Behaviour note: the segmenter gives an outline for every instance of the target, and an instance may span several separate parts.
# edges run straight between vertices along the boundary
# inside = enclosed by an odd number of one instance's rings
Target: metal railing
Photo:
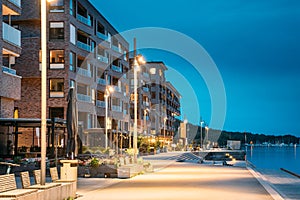
[[[114,45],[113,46],[112,44],[111,49],[119,53],[123,53],[122,52],[121,48],[118,47]]]

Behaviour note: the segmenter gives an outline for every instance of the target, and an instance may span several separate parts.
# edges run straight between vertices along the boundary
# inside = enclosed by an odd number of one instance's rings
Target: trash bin
[[[77,181],[77,172],[78,164],[78,160],[61,160],[60,162],[64,165],[61,168],[61,180],[73,180]]]

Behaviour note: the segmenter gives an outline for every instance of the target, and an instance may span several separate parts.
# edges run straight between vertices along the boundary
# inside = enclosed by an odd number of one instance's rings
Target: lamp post
[[[207,139],[207,143],[209,143],[209,139],[208,136],[209,138],[208,132],[209,134],[209,127],[207,126],[205,127],[206,131]]]
[[[163,128],[164,134],[163,147],[164,149],[165,143],[165,132],[166,132],[165,128],[167,117],[164,117],[163,121],[164,119],[164,124],[163,122],[164,126],[164,130]]]
[[[141,64],[145,64],[145,60],[144,59],[141,55],[138,55],[134,57],[133,72],[134,70],[134,123],[133,140],[134,156],[134,160],[136,163],[137,159],[137,102],[138,98],[137,93],[137,89],[138,85],[137,80],[137,71],[139,71],[139,65]]]
[[[106,87],[104,96],[105,98],[105,149],[109,148],[108,147],[108,98],[111,93],[113,93],[113,91],[114,91],[112,87],[107,86],[107,78],[106,79]],[[107,77],[107,75],[105,76]]]
[[[203,141],[202,128],[202,124],[205,122],[201,120],[200,125],[200,138],[201,136],[200,140],[201,148],[203,148]]]

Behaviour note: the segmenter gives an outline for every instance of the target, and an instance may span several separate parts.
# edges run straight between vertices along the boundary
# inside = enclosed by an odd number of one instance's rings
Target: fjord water
[[[283,168],[293,172],[300,175],[300,147],[298,146],[248,146],[246,150],[247,158],[247,160],[251,162],[257,169],[263,169],[280,170],[280,168]]]

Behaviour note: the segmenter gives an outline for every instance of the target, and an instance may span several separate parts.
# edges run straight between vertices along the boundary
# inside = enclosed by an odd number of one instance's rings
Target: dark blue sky
[[[90,0],[113,25],[120,32],[142,27],[161,27],[178,31],[192,38],[202,45],[214,61],[220,72],[224,82],[227,99],[227,111],[224,129],[231,131],[250,131],[254,133],[276,134],[292,134],[300,136],[300,0],[254,0],[250,1],[234,0],[225,1],[221,0],[206,1],[198,0],[189,0],[185,1],[177,0],[168,1],[148,0],[141,1],[133,0],[128,1],[120,0]],[[191,123],[199,123],[199,115],[209,122],[211,117],[211,102],[207,88],[201,77],[194,74],[188,62],[170,53],[150,49],[142,51],[148,60],[163,60],[167,66],[173,68],[186,77],[196,95],[186,89],[186,84],[181,84],[173,73],[167,74],[169,79],[178,89],[182,96],[183,113]],[[195,103],[190,103],[197,100],[201,113],[195,111]]]

